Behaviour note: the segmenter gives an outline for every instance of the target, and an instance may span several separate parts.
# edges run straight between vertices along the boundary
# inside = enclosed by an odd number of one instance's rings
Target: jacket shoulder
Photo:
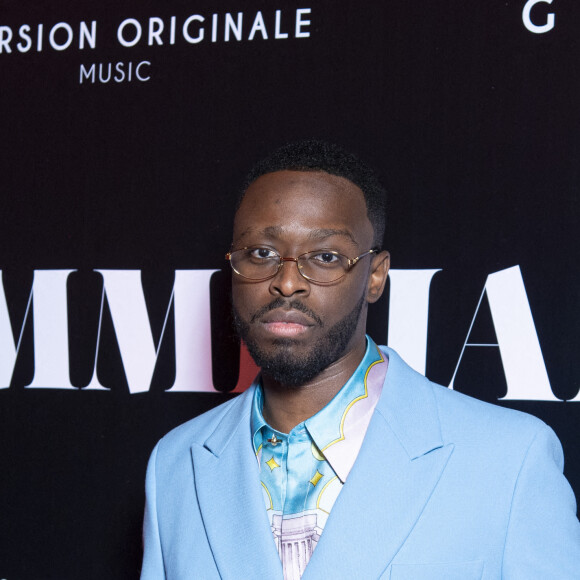
[[[391,385],[398,392],[394,398],[397,403],[398,413],[405,412],[407,407],[413,410],[413,416],[432,417],[434,412],[439,424],[442,442],[466,443],[474,446],[485,445],[489,446],[525,449],[539,434],[556,439],[551,429],[543,421],[529,414],[481,401],[431,381],[408,366],[395,351],[386,347],[381,347],[390,360],[386,379],[391,374]]]
[[[505,443],[514,442],[529,443],[540,432],[552,430],[538,418],[529,414],[476,399],[435,383],[428,381],[435,398],[444,438],[446,434],[452,434],[456,437],[460,434],[470,437],[484,437],[489,443],[497,439]]]
[[[193,444],[202,445],[218,427],[224,421],[230,421],[232,425],[237,424],[248,413],[253,394],[254,388],[252,387],[240,395],[176,427],[166,434],[158,443],[158,453],[179,452],[184,449],[189,449]]]

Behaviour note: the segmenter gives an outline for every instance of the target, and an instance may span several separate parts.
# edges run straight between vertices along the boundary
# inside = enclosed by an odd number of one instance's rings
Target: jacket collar
[[[443,441],[435,396],[433,391],[434,385],[423,376],[409,367],[394,350],[387,347],[380,347],[389,360],[389,366],[382,395],[377,406],[377,410],[384,418],[411,459],[415,459],[433,450],[443,446]]]
[[[205,530],[220,577],[226,579],[249,578],[282,578],[282,566],[273,540],[260,484],[258,467],[252,445],[250,425],[250,408],[254,389],[252,386],[232,403],[213,431],[202,445],[192,445],[191,450],[196,493]]]

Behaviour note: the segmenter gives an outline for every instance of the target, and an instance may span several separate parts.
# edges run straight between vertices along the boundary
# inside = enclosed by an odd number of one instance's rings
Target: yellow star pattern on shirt
[[[317,469],[316,473],[310,481],[311,485],[312,484],[315,488],[317,484],[323,476]]]
[[[271,459],[266,462],[266,463],[272,472],[275,468],[280,467],[274,459],[272,456]]]

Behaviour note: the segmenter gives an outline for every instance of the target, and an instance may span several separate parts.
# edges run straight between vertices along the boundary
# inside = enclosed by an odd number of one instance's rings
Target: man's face
[[[253,282],[233,275],[233,303],[236,325],[251,354],[263,371],[279,382],[290,386],[303,384],[364,341],[367,303],[381,295],[369,295],[371,264],[375,259],[372,255],[364,258],[342,278],[332,284],[320,285],[305,279],[299,273],[295,262],[287,261],[275,277],[259,282]],[[233,251],[252,245],[277,251],[283,257],[294,257],[318,249],[334,250],[352,259],[372,248],[373,228],[368,218],[364,197],[360,189],[348,180],[322,172],[281,171],[260,176],[248,189],[235,218],[233,242]]]

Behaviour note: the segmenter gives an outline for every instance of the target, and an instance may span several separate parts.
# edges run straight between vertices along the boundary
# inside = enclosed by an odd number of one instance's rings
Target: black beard
[[[301,386],[311,380],[343,355],[356,330],[365,299],[364,293],[351,312],[329,329],[327,333],[313,346],[310,352],[302,356],[294,355],[286,348],[297,343],[293,338],[280,338],[275,340],[273,344],[280,347],[272,356],[263,351],[258,343],[250,337],[250,324],[242,320],[234,306],[233,313],[234,326],[239,336],[245,343],[252,358],[262,371],[281,385],[292,388]],[[273,309],[286,305],[306,313],[315,319],[318,325],[323,327],[323,322],[300,302],[294,300],[288,304],[286,300],[278,299],[263,308],[251,318],[252,322],[258,317]]]

